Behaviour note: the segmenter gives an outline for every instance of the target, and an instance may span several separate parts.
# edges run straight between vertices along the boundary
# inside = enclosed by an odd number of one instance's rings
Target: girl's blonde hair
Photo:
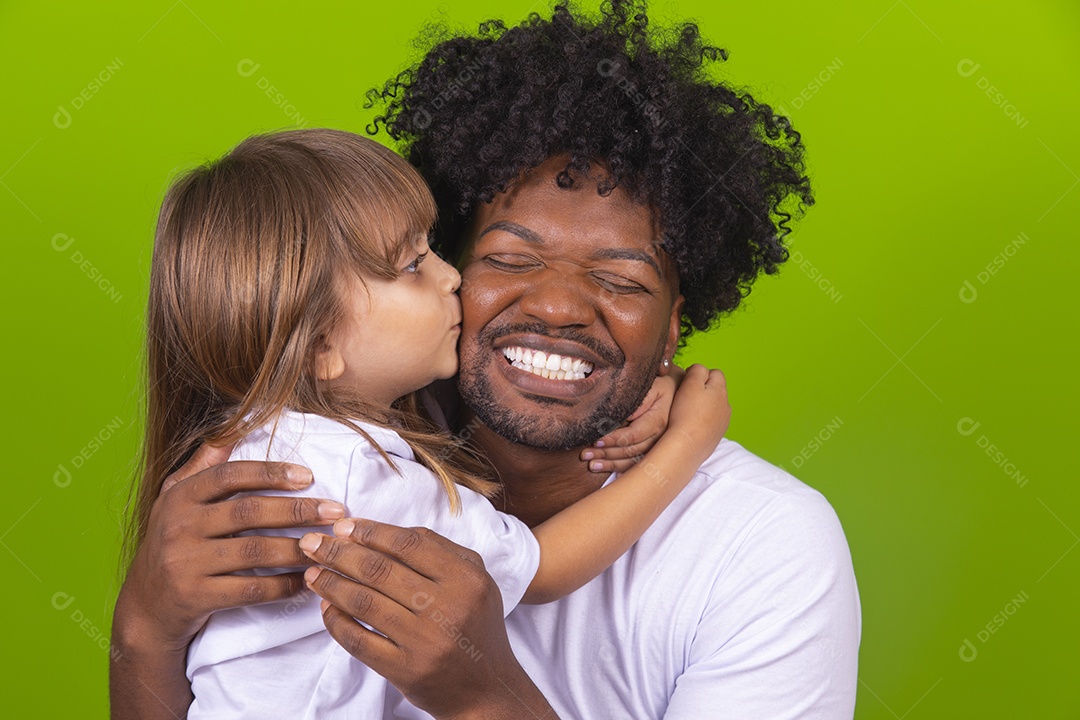
[[[490,496],[498,486],[484,477],[484,467],[447,433],[420,415],[415,395],[404,397],[389,412],[348,391],[330,388],[315,379],[315,353],[345,317],[342,299],[346,280],[364,274],[390,280],[398,276],[398,261],[418,233],[427,235],[436,217],[435,203],[423,179],[406,161],[380,144],[352,133],[327,129],[300,129],[248,138],[223,158],[186,173],[167,191],[158,220],[151,270],[146,336],[146,432],[124,553],[128,562],[145,535],[149,514],[165,478],[185,463],[203,441],[218,445],[237,440],[271,420],[286,407],[346,423],[370,441],[392,467],[392,460],[353,419],[391,428],[410,444],[418,459],[442,481],[454,512],[461,508],[455,482]]]

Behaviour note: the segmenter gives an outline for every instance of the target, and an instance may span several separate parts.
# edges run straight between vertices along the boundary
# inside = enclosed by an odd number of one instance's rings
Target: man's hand
[[[491,718],[556,717],[545,699],[521,668],[510,647],[503,618],[501,594],[479,555],[425,528],[402,528],[369,520],[347,519],[334,524],[336,537],[314,534],[305,535],[300,544],[313,560],[330,569],[309,568],[304,576],[311,588],[323,598],[323,619],[330,633],[349,653],[385,677],[413,704],[438,718]],[[363,627],[357,620],[367,623],[378,633]]]
[[[114,659],[110,675],[113,717],[175,717],[184,713],[192,697],[184,674],[187,646],[214,610],[257,604],[291,596],[304,588],[301,572],[262,577],[232,575],[235,571],[255,568],[311,565],[294,538],[258,536],[232,537],[235,533],[253,529],[327,525],[345,513],[340,503],[310,498],[234,496],[238,492],[265,490],[294,490],[310,485],[312,478],[309,469],[283,463],[227,462],[232,447],[215,448],[204,444],[186,464],[166,479],[149,517],[147,531],[130,568],[116,603],[113,626]]]
[[[159,638],[170,649],[183,650],[214,610],[277,600],[297,593],[303,586],[300,572],[260,577],[231,575],[240,569],[310,565],[293,538],[260,536],[232,537],[236,533],[252,529],[326,525],[345,514],[342,504],[317,498],[231,497],[244,491],[301,489],[313,482],[310,470],[293,464],[254,462],[224,462],[232,448],[214,448],[203,445],[185,465],[167,479],[150,515],[147,533],[132,564],[122,594],[134,596],[151,616]]]

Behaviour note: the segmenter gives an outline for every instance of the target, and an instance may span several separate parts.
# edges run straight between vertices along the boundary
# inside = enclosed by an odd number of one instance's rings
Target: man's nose
[[[528,280],[529,284],[519,300],[519,306],[522,313],[554,327],[585,326],[592,324],[596,319],[595,295],[597,286],[588,279],[549,268],[536,272],[530,273]]]

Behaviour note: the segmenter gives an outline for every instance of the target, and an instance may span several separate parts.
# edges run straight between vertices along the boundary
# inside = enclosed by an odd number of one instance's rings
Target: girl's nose
[[[457,291],[461,284],[461,277],[457,269],[437,256],[435,257],[441,267],[443,273],[443,277],[441,283],[447,293],[452,293]]]

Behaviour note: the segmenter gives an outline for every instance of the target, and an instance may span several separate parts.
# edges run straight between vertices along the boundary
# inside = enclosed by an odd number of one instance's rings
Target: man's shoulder
[[[823,495],[790,473],[752,452],[736,441],[724,438],[710,457],[703,463],[688,489],[692,497],[699,502],[729,502],[734,498],[754,506],[763,506],[773,504],[828,504]]]
[[[823,494],[783,469],[758,456],[735,441],[725,438],[672,505],[672,512],[666,514],[666,528],[656,528],[663,534],[673,533],[685,538],[697,537],[699,546],[707,554],[715,554],[714,561],[723,566],[736,555],[752,555],[787,556],[805,551],[809,542],[825,554],[841,560],[848,554],[846,539],[835,511]]]

